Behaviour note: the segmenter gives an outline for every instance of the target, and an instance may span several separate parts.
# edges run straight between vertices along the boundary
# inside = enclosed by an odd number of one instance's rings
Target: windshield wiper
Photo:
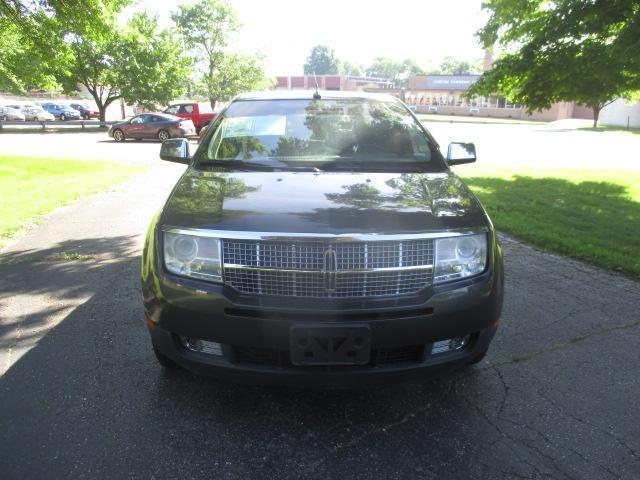
[[[317,172],[321,171],[317,167],[311,166],[290,166],[280,162],[274,164],[270,163],[254,162],[242,160],[201,160],[196,164],[203,166],[218,166],[224,168],[236,170],[247,171],[256,170],[263,171],[290,170],[294,171]]]
[[[410,172],[412,173],[429,171],[432,165],[418,162],[412,163],[407,163],[390,160],[385,161],[367,160],[351,160],[346,159],[328,162],[318,166],[323,171],[345,171],[392,172],[405,173]]]

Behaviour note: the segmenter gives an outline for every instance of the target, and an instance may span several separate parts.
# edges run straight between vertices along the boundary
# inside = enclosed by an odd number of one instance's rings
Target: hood
[[[300,233],[379,233],[383,234],[416,233],[489,225],[483,209],[464,183],[451,172],[414,174],[309,172],[237,172],[231,173],[209,172],[189,169],[182,177],[164,207],[161,223],[166,226],[222,230]]]

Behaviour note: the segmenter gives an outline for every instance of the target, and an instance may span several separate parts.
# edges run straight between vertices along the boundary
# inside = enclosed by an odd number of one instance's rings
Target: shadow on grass
[[[469,177],[464,180],[478,196],[488,211],[497,228],[546,249],[636,277],[640,277],[640,250],[637,245],[640,234],[640,203],[632,200],[625,186],[606,182],[588,182],[575,183],[559,178],[538,178],[517,176],[511,179],[488,177]]]

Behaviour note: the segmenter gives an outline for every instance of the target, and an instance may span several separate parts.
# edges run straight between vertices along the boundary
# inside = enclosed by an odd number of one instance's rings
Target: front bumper
[[[158,216],[148,230],[142,257],[142,290],[146,321],[154,348],[164,356],[194,373],[242,383],[305,386],[336,386],[341,387],[428,378],[464,366],[486,351],[497,329],[502,309],[504,285],[503,254],[493,229],[489,235],[490,245],[486,272],[474,277],[429,287],[416,295],[339,299],[292,297],[276,297],[242,294],[226,285],[206,282],[173,275],[165,270],[161,258],[161,243],[156,235]],[[371,360],[366,364],[344,366],[300,366],[292,364],[290,352],[292,328],[320,326],[340,327],[367,326],[370,333]],[[219,343],[222,347],[222,356],[192,351],[184,347],[180,337],[185,337]],[[469,336],[470,340],[463,349],[431,355],[433,342]]]
[[[196,281],[171,275],[163,271],[155,253],[155,243],[152,239],[145,244],[142,269],[143,297],[147,322],[155,350],[194,373],[243,383],[306,386],[335,386],[342,387],[426,378],[447,372],[465,365],[485,352],[496,331],[502,307],[503,289],[502,251],[495,243],[489,269],[475,278],[429,288],[419,296],[345,300],[283,299],[238,294],[227,286]],[[367,325],[371,333],[371,361],[365,366],[296,366],[291,363],[289,353],[291,327],[320,324],[334,327]],[[181,336],[221,343],[223,356],[217,356],[192,351],[182,346]],[[472,335],[469,344],[461,350],[431,355],[431,345],[436,341]],[[381,355],[398,361],[380,361]]]
[[[222,347],[223,355],[221,356],[187,350],[182,344],[177,335],[156,325],[152,322],[148,322],[150,332],[154,348],[179,365],[196,374],[232,382],[259,385],[295,386],[300,387],[339,387],[344,388],[366,385],[396,383],[413,380],[422,380],[442,375],[465,366],[487,350],[497,328],[497,323],[473,335],[470,344],[462,350],[435,354],[430,353],[430,344],[415,349],[417,355],[404,353],[410,351],[409,347],[392,349],[376,349],[371,361],[367,365],[357,366],[294,366],[288,361],[285,350],[275,357],[269,353],[272,349],[263,347],[251,348],[241,348],[226,344]],[[382,352],[392,352],[385,355],[385,361],[380,360]],[[402,328],[399,324],[392,329]]]

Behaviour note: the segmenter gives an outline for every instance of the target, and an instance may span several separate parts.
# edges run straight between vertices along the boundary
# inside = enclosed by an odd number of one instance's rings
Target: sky
[[[332,48],[339,59],[366,66],[376,57],[385,56],[400,60],[412,57],[425,69],[438,67],[443,57],[450,56],[471,62],[483,58],[483,51],[473,34],[484,24],[486,13],[481,11],[481,0],[388,0],[384,1],[340,0],[324,0],[315,2],[307,0],[230,0],[243,26],[229,46],[233,49],[247,53],[262,53],[265,57],[265,71],[269,76],[302,74],[304,61],[314,45],[323,44]],[[175,9],[177,3],[189,3],[189,0],[170,1],[166,0],[139,0],[134,8],[158,15],[163,24],[168,25],[170,11]]]

